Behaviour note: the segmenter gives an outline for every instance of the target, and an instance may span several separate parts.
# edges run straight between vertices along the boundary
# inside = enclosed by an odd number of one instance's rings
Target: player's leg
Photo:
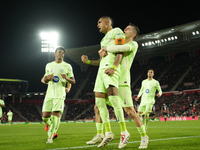
[[[49,129],[50,124],[51,126],[51,118],[50,120],[52,110],[53,102],[52,101],[54,100],[45,98],[42,109],[42,120],[46,123],[45,128],[46,131],[50,130]]]
[[[149,114],[150,114],[152,110],[153,104],[147,104],[146,107],[146,111],[144,112],[145,114],[145,129],[147,130],[149,123]]]
[[[63,113],[64,105],[64,99],[56,98],[58,99],[53,99],[53,105],[52,110],[51,121],[52,125],[51,123],[51,129],[49,133],[49,137],[48,138],[47,143],[53,143],[53,136],[56,131],[58,131],[58,130],[60,123],[60,118],[62,111]]]
[[[100,116],[99,110],[96,104],[95,103],[94,109],[95,115],[96,127],[97,133],[92,140],[91,140],[87,142],[86,143],[86,144],[91,145],[102,142],[103,138],[104,138],[103,131],[103,122]]]
[[[107,89],[107,93],[109,101],[113,107],[114,109],[115,115],[117,119],[120,126],[121,134],[120,142],[118,148],[122,148],[126,146],[129,138],[130,138],[130,135],[128,131],[127,130],[124,118],[124,114],[121,104],[120,99],[118,95],[118,89],[114,86],[110,85]]]
[[[107,95],[105,93],[107,92],[105,86],[103,82],[104,71],[99,69],[97,75],[95,83],[94,91],[95,93],[95,103],[97,106],[99,110],[99,113],[103,122],[105,130],[105,136],[102,141],[98,146],[99,147],[101,147],[105,145],[109,142],[113,140],[114,138],[114,136],[111,130],[111,126],[110,125],[108,109],[107,110],[106,101]]]
[[[146,134],[145,127],[142,122],[142,121],[139,116],[135,111],[133,107],[132,93],[129,86],[120,86],[119,89],[119,96],[122,103],[122,105],[125,111],[133,120],[137,127],[137,129],[141,136],[141,143],[139,148],[144,147],[146,144],[146,148],[148,144],[147,136],[148,137]]]
[[[58,137],[57,131],[60,125],[60,122],[62,114],[60,114],[59,118],[60,118],[57,124],[57,129],[56,127],[52,138],[54,139]]]
[[[0,123],[3,123],[1,122],[2,116],[2,111],[0,111]]]
[[[109,119],[109,115],[108,110],[106,104],[106,95],[103,93],[101,93],[95,92],[95,101],[100,113],[99,113],[103,122],[105,130],[105,136],[102,141],[98,146],[99,147],[105,146],[109,142],[113,140],[114,140],[114,134],[112,132],[110,123]]]

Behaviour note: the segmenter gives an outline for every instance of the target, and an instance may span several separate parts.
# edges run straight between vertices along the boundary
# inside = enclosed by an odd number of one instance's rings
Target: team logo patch
[[[59,82],[59,77],[58,76],[54,76],[53,80],[55,83]]]
[[[60,73],[63,73],[63,69],[60,69]]]
[[[126,104],[126,100],[124,98],[124,104]]]
[[[145,92],[148,93],[151,91],[148,89],[146,89]]]

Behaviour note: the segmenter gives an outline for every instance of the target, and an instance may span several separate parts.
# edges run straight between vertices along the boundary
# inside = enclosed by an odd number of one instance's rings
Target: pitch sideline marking
[[[91,145],[89,146],[85,146],[71,147],[62,148],[48,149],[45,150],[59,150],[74,149],[86,148],[90,147],[88,148],[93,147],[97,147],[97,145]],[[196,136],[192,136],[180,137],[169,138],[159,139],[148,140],[151,141],[156,141],[169,140],[176,139],[191,138],[200,137],[200,135]],[[133,141],[131,142],[127,142],[130,143],[138,143],[142,141]],[[108,145],[116,145],[120,143],[118,143],[111,143]]]

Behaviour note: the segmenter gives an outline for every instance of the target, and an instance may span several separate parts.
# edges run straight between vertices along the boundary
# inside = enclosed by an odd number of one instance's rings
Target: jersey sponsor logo
[[[60,73],[63,73],[64,72],[63,69],[60,69]]]
[[[151,91],[148,89],[146,89],[145,92],[148,93]]]
[[[54,76],[53,80],[55,83],[59,82],[59,77],[58,76]]]

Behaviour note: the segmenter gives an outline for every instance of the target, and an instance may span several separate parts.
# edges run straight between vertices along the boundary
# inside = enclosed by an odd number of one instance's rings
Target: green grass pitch
[[[112,122],[111,124],[112,130],[116,137],[114,141],[110,142],[109,144],[102,148],[97,148],[98,144],[89,146],[85,143],[90,140],[91,140],[96,133],[95,123],[62,123],[58,131],[58,138],[54,140],[53,144],[46,144],[47,137],[47,133],[44,129],[45,124],[38,124],[10,125],[12,126],[4,125],[5,126],[0,125],[0,150],[58,150],[73,149],[94,150],[99,149],[103,150],[107,150],[118,149],[118,145],[120,138],[120,131],[118,123]],[[186,121],[150,122],[147,134],[149,135],[150,141],[147,149],[150,150],[200,150],[200,120],[193,121]],[[129,150],[138,149],[141,139],[139,134],[134,123],[132,122],[127,122],[127,128],[131,135],[129,142],[124,149]]]

